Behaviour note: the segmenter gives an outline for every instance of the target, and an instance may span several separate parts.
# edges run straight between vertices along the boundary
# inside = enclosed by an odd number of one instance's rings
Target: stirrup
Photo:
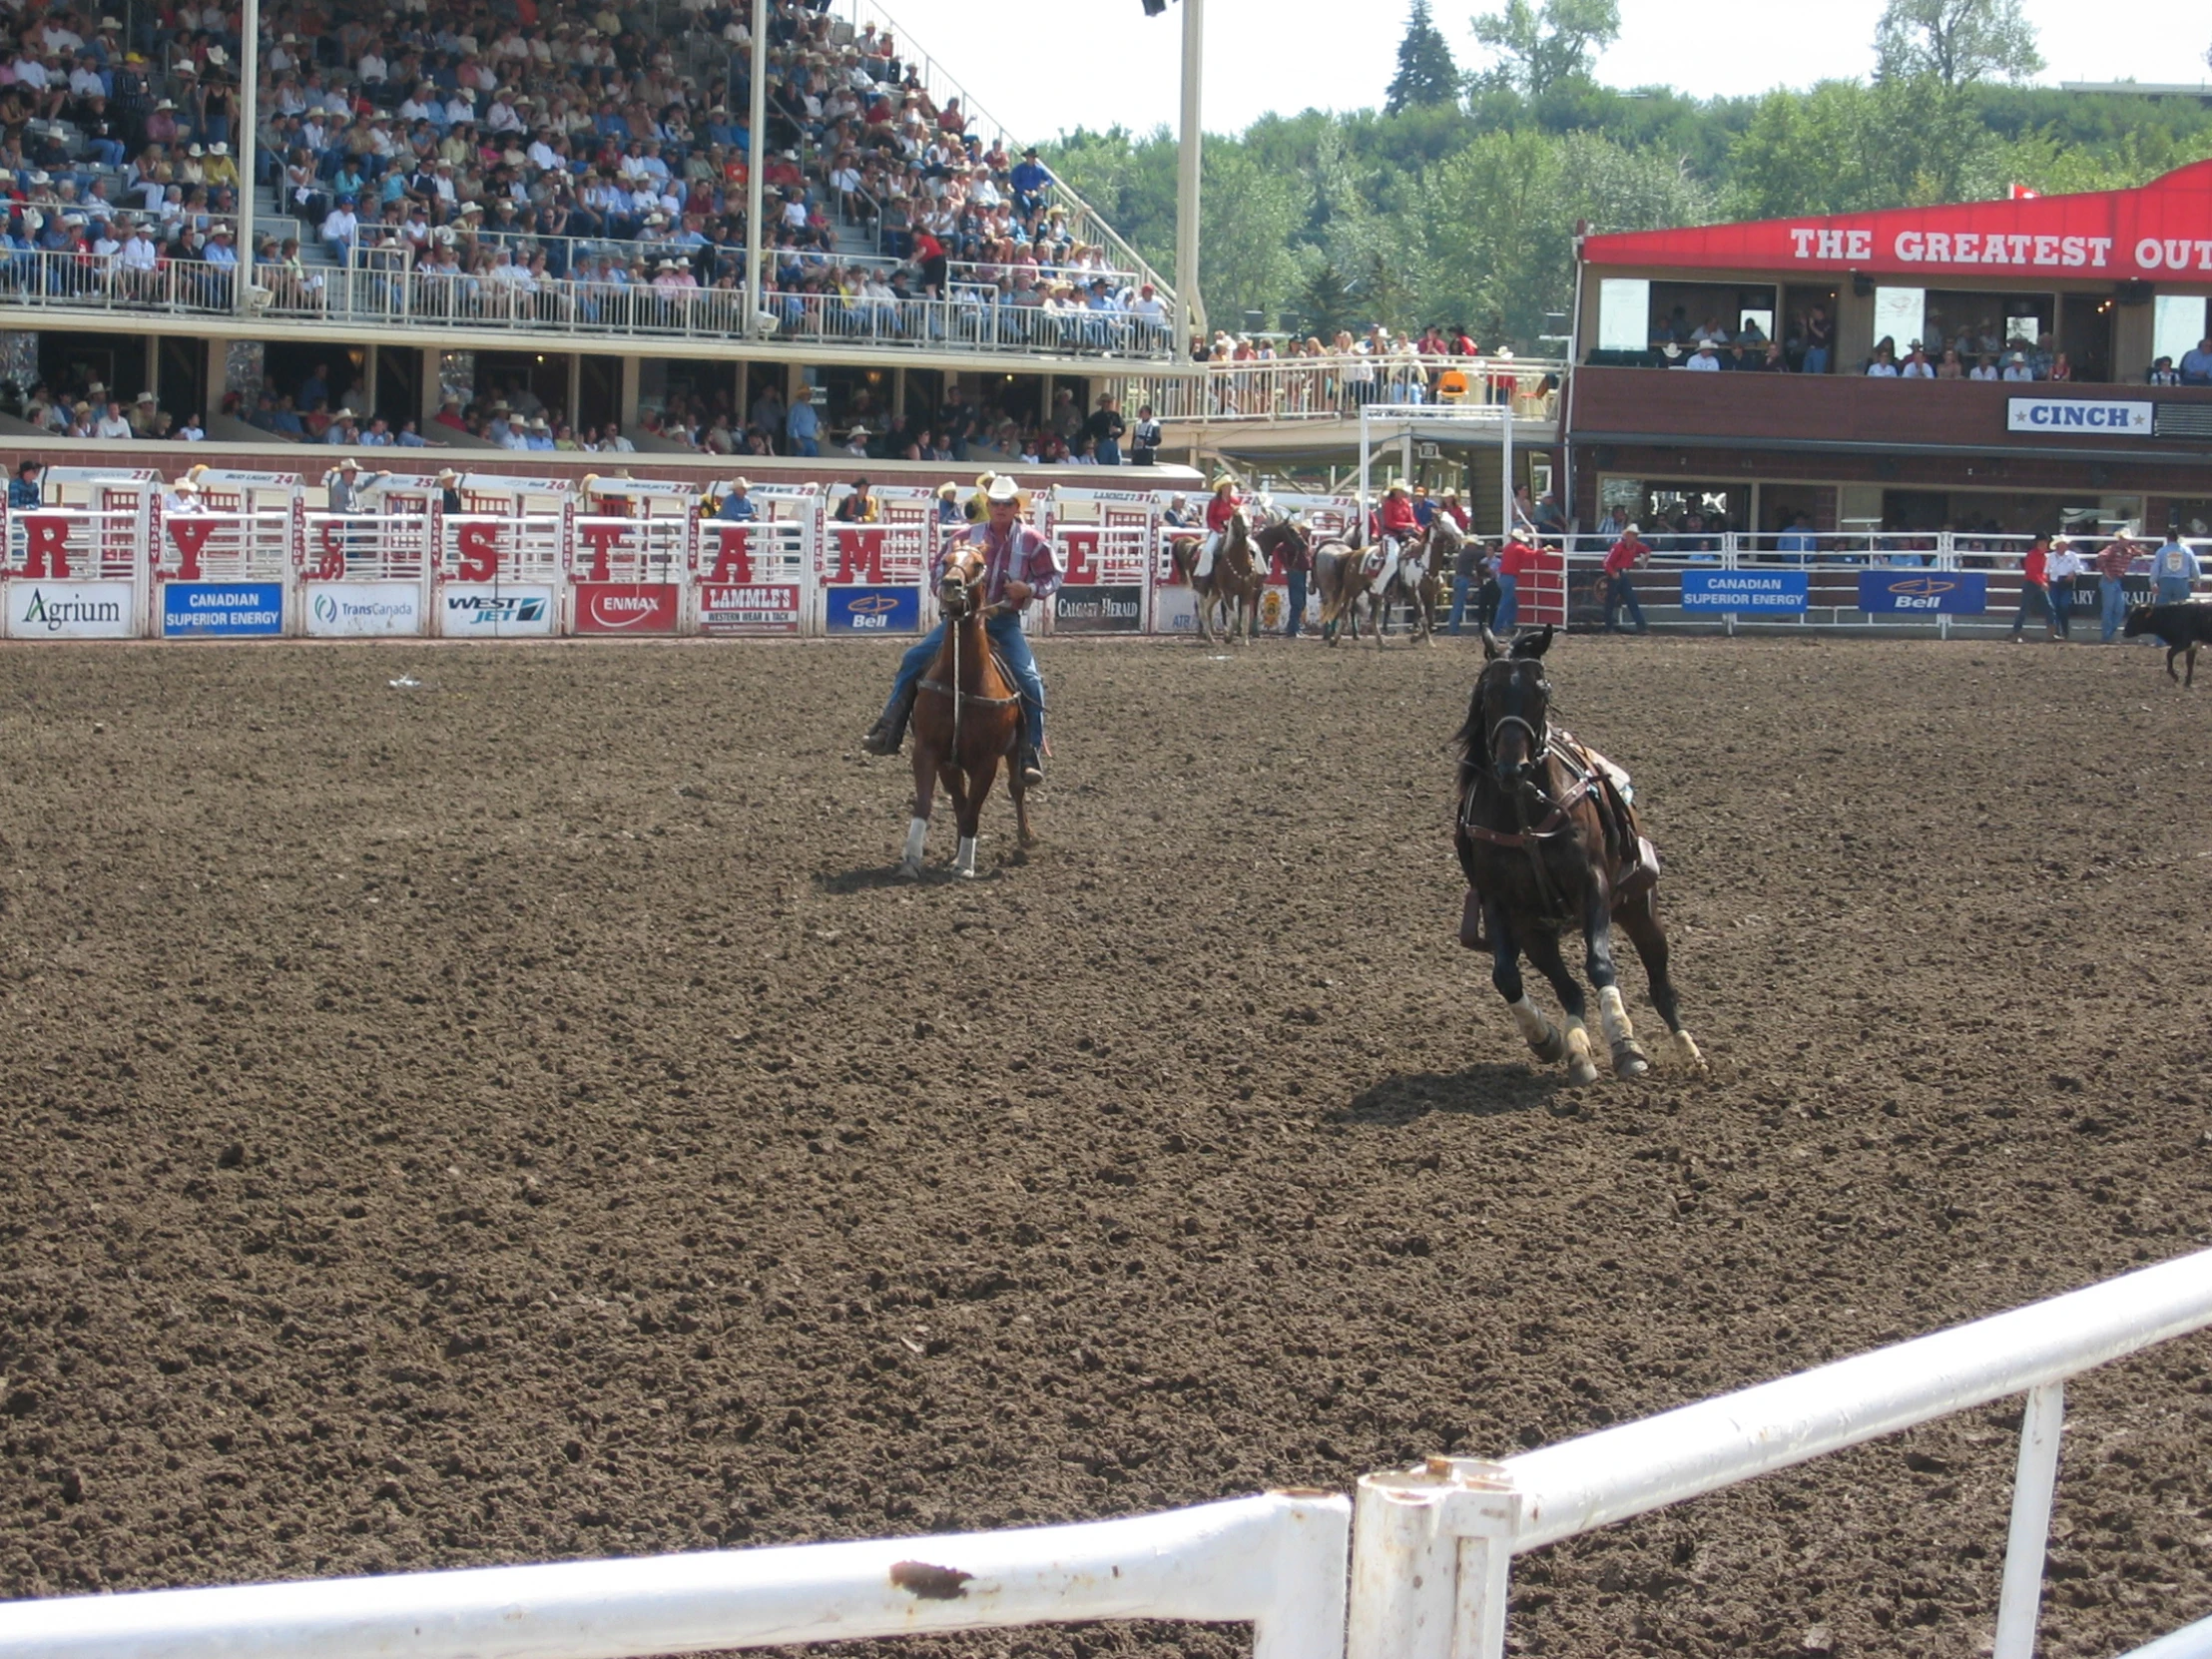
[[[895,724],[880,720],[860,739],[860,746],[865,753],[880,757],[896,756],[900,751],[904,734],[902,721]]]
[[[1040,785],[1044,782],[1044,774],[1038,749],[1024,744],[1020,764],[1022,778],[1025,786]]]

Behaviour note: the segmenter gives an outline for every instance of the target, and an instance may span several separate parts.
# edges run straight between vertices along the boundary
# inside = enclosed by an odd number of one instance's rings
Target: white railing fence
[[[1356,419],[1365,406],[1511,406],[1517,419],[1546,420],[1556,417],[1558,393],[1568,366],[1564,361],[1488,357],[1450,358],[1392,355],[1286,356],[1242,362],[1194,364],[1185,370],[1134,375],[1116,387],[1128,415],[1148,403],[1161,421],[1214,423],[1283,420]]]
[[[2206,1250],[2034,1305],[1494,1463],[1448,1458],[1362,1479],[1356,1499],[1296,1490],[1111,1521],[986,1533],[0,1604],[0,1659],[631,1659],[642,1655],[1109,1619],[1253,1623],[1256,1659],[1502,1659],[1512,1557],[1606,1525],[2016,1393],[2026,1394],[1992,1659],[2031,1659],[2068,1378],[2212,1325],[2212,1252]],[[2144,1648],[2137,1659],[2200,1659],[2212,1651],[2212,1619]]]
[[[2026,1399],[1993,1659],[2028,1659],[2033,1649],[2066,1379],[2212,1324],[2212,1252],[2200,1252],[2051,1300],[1494,1463],[1439,1457],[1414,1470],[1365,1477],[1357,1498],[1349,1659],[1501,1659],[1511,1557],[1608,1524],[2022,1391]]]
[[[230,1588],[167,1591],[0,1605],[0,1659],[604,1659],[1083,1621],[1140,1619],[1254,1625],[1254,1659],[1337,1659],[1341,1655],[1351,1503],[1339,1494],[1272,1493],[1161,1514],[1035,1529]]]

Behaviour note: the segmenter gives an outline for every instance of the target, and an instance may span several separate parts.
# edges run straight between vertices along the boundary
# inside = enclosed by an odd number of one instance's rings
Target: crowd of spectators
[[[386,250],[456,292],[455,309],[483,314],[487,301],[557,321],[611,289],[648,286],[661,294],[742,287],[750,143],[750,11],[697,0],[651,12],[612,0],[481,1],[431,15],[424,0],[393,10],[302,0],[264,12],[261,169],[310,242],[341,258]],[[1018,309],[1110,311],[1165,321],[1159,299],[1077,232],[1034,150],[1014,159],[1000,139],[973,132],[957,97],[938,104],[890,35],[833,18],[815,0],[775,0],[770,16],[764,278],[768,307],[794,329],[899,315],[899,300],[955,298]],[[316,303],[316,276],[304,260],[275,286],[281,304]]]
[[[237,252],[240,11],[234,7],[180,0],[117,9],[129,18],[38,0],[23,0],[0,14],[0,295],[38,287],[68,296],[95,290],[126,301],[164,299],[180,291],[209,304],[230,303]]]
[[[1349,413],[1366,404],[1515,404],[1530,413],[1529,400],[1540,403],[1558,389],[1558,378],[1544,368],[1523,369],[1507,344],[1485,351],[1464,324],[1431,324],[1418,333],[1376,324],[1358,333],[1339,329],[1331,339],[1239,335],[1222,330],[1194,344],[1193,359],[1214,370],[1203,387],[1210,414],[1298,416],[1332,411]]]
[[[1901,347],[1895,335],[1883,335],[1855,370],[1873,378],[2068,383],[2080,370],[2057,345],[2053,333],[2035,315],[1982,316],[1951,328],[1940,313],[1931,309],[1924,318],[1925,337],[1911,338]],[[1708,314],[1694,324],[1680,305],[1652,328],[1651,350],[1667,367],[1692,372],[1830,373],[1837,369],[1835,327],[1826,306],[1815,304],[1789,314],[1782,339],[1770,338],[1756,316],[1746,313],[1732,330],[1720,316]]]

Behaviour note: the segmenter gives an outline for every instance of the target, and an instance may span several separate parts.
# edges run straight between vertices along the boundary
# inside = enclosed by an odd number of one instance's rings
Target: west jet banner
[[[2100,278],[2173,280],[2176,273],[2212,274],[2212,162],[2199,162],[2133,190],[1593,237],[1584,242],[1584,258],[1594,266],[1710,270],[1751,273],[1856,271],[1912,277],[2036,274]]]

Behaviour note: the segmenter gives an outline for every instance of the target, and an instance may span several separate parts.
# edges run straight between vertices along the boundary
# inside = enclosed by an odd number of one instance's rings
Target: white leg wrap
[[[1520,1034],[1531,1047],[1541,1046],[1551,1039],[1552,1031],[1544,1015],[1527,996],[1509,1004],[1509,1010]]]
[[[1597,1071],[1591,1056],[1591,1042],[1584,1022],[1570,1016],[1566,1023],[1567,1066],[1571,1078],[1578,1083],[1588,1083],[1595,1080]]]
[[[921,866],[925,849],[928,827],[928,821],[921,818],[911,818],[909,824],[903,849],[903,862],[908,869],[918,871]]]
[[[959,838],[954,865],[955,872],[961,875],[972,876],[976,873],[977,838],[971,836]]]
[[[1615,1046],[1634,1037],[1633,1027],[1625,1011],[1621,994],[1615,985],[1601,988],[1598,995],[1602,1028],[1609,1046]]]

